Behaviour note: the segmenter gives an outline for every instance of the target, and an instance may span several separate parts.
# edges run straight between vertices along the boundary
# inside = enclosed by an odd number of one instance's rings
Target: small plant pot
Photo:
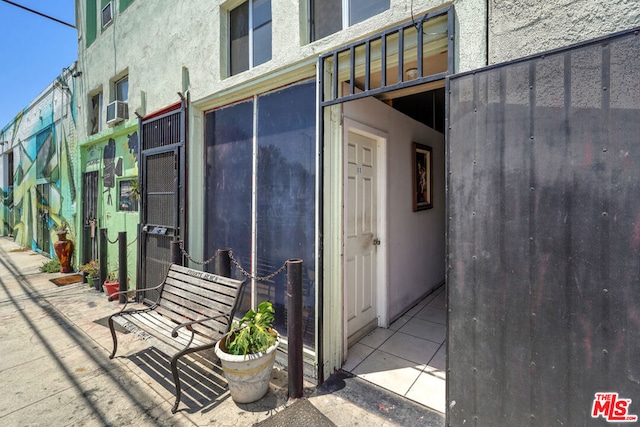
[[[110,282],[106,281],[105,280],[104,285],[105,292],[109,298],[112,294],[118,292],[119,290],[119,283],[117,282]]]
[[[233,355],[229,354],[222,349],[226,347],[225,341],[228,335],[226,333],[221,340],[216,343],[215,350],[216,356],[220,359],[223,372],[227,381],[232,399],[237,403],[249,403],[257,401],[267,393],[272,370],[275,362],[276,351],[281,339],[279,335],[276,342],[264,352],[255,354],[239,355]]]

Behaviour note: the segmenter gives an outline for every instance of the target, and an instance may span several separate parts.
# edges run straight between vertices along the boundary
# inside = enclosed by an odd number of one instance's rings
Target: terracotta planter
[[[104,285],[105,292],[110,298],[113,293],[115,293],[119,291],[119,282],[111,282],[106,281],[105,280]]]
[[[225,348],[225,341],[228,335],[227,333],[215,346],[215,354],[220,359],[223,372],[227,381],[232,399],[237,403],[249,403],[257,401],[265,395],[268,390],[271,374],[275,361],[276,351],[281,339],[279,335],[276,343],[263,352],[255,354],[241,355],[232,355],[225,352],[222,348]]]
[[[73,272],[73,268],[71,266],[71,258],[73,251],[74,246],[72,241],[66,239],[66,231],[60,231],[57,233],[58,241],[54,243],[54,250],[61,264],[61,273],[68,273]]]

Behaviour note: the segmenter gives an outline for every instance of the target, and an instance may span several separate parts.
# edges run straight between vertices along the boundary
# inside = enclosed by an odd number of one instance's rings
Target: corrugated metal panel
[[[449,286],[448,423],[453,426],[587,425],[593,422],[591,415],[595,392],[614,392],[632,401],[629,414],[640,414],[640,167],[640,42],[633,32],[450,79],[449,181]]]

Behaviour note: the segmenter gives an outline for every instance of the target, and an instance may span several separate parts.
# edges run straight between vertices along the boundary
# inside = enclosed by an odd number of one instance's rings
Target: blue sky
[[[0,35],[0,57],[2,66],[0,66],[0,129],[2,129],[61,73],[63,68],[67,67],[77,60],[77,30],[24,10],[0,0],[0,27],[3,31]],[[75,26],[74,0],[10,0],[14,2],[69,23]]]

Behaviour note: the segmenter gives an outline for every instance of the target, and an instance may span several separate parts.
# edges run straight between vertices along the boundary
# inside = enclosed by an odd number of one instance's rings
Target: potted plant
[[[79,269],[82,273],[83,272],[90,286],[95,286],[94,281],[98,278],[99,274],[99,264],[97,260],[92,260],[80,266]]]
[[[108,297],[111,298],[111,295],[119,291],[119,284],[117,271],[112,271],[108,273],[106,280],[105,278],[104,287],[105,291]]]
[[[267,392],[275,358],[277,348],[280,342],[280,335],[273,329],[274,311],[271,302],[265,301],[259,305],[257,311],[249,310],[239,322],[234,322],[230,331],[215,345],[215,354],[220,359],[223,371],[228,383],[231,396],[236,403],[250,403],[262,398]]]

